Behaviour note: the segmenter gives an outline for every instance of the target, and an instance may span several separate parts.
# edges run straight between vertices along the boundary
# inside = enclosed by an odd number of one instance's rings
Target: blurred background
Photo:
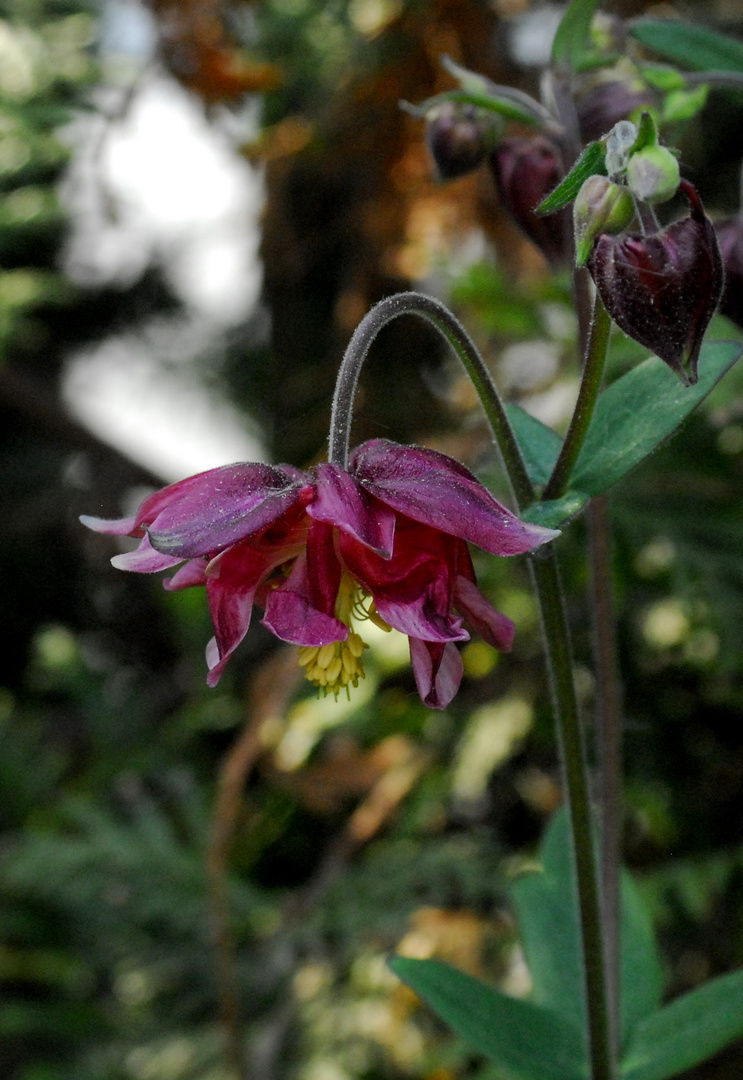
[[[229,1080],[240,1066],[252,1080],[498,1080],[497,1074],[450,1037],[385,968],[389,951],[444,959],[521,994],[529,988],[505,891],[509,875],[532,852],[561,793],[535,607],[522,560],[476,560],[485,592],[517,624],[516,647],[506,658],[476,639],[464,646],[464,687],[445,713],[427,711],[416,695],[403,637],[373,636],[367,678],[349,700],[317,699],[288,649],[256,622],[216,690],[206,690],[204,646],[212,632],[202,590],[166,594],[158,580],[112,570],[117,540],[84,531],[77,515],[123,516],[151,489],[234,459],[309,463],[324,456],[335,371],[350,334],[372,302],[411,285],[449,302],[478,341],[504,393],[552,425],[564,425],[576,392],[575,331],[568,273],[554,272],[509,219],[487,167],[447,184],[436,183],[419,121],[398,107],[453,87],[440,56],[536,94],[560,7],[528,0],[1,0],[0,5],[0,570],[5,644],[0,651],[0,1070],[4,1080]],[[626,717],[626,858],[648,900],[662,945],[669,997],[743,961],[743,376],[735,369],[678,435],[613,493],[614,564]],[[425,323],[400,319],[377,342],[361,383],[354,436],[422,442],[460,457],[507,498],[473,391]],[[737,213],[743,137],[743,95],[715,89],[700,112],[666,132],[714,216]],[[579,521],[561,540],[582,697],[589,723],[593,693],[583,528]],[[743,39],[743,2],[614,3],[618,15],[682,15]],[[693,1074],[708,1079],[740,1076],[743,1048],[738,1045]],[[609,374],[619,374],[645,354],[615,332]],[[712,333],[741,338],[741,330],[719,317]]]

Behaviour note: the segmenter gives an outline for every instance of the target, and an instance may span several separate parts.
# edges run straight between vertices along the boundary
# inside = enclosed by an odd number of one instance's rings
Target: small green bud
[[[627,165],[626,177],[629,188],[637,198],[654,204],[665,202],[675,195],[679,187],[680,177],[678,161],[672,152],[661,146],[655,145],[646,147],[631,156]]]
[[[593,175],[585,180],[575,200],[573,210],[576,259],[576,266],[584,266],[588,259],[595,239],[601,233],[613,235],[620,233],[629,225],[634,215],[635,209],[632,197],[627,188],[619,185],[600,175]]]

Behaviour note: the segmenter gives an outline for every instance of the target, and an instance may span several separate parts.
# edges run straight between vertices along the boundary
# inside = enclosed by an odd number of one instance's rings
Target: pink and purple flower
[[[500,557],[528,552],[556,536],[555,532],[523,522],[495,500],[467,468],[440,452],[376,439],[359,446],[351,455],[348,470],[327,462],[305,472],[286,465],[243,463],[216,468],[168,486],[145,499],[135,517],[116,520],[82,517],[82,522],[95,531],[142,538],[136,550],[113,557],[115,567],[145,574],[178,567],[164,585],[170,591],[204,584],[216,635],[207,647],[208,684],[216,685],[230,657],[248,630],[254,603],[263,609],[263,623],[280,639],[300,646],[300,659],[311,682],[335,694],[362,678],[365,643],[354,626],[368,619],[408,635],[413,670],[421,699],[431,708],[444,708],[454,696],[462,678],[462,662],[456,643],[470,639],[464,621],[497,650],[509,651],[514,637],[513,622],[493,608],[477,588],[468,542]]]

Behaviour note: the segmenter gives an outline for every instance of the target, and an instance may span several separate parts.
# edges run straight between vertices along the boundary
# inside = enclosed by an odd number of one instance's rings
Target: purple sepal
[[[409,642],[412,667],[419,694],[424,704],[433,709],[445,709],[459,690],[463,672],[463,665],[460,653],[454,644],[422,641],[412,637]]]
[[[557,532],[523,522],[495,500],[467,468],[446,455],[431,449],[404,446],[384,439],[374,439],[363,444],[352,454],[351,470],[366,490],[401,514],[453,536],[472,542],[490,553],[505,556],[527,552],[557,536]]]

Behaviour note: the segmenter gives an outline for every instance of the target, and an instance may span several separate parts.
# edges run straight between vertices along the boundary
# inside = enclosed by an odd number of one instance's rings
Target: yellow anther
[[[330,643],[321,647],[318,652],[317,661],[318,665],[322,668],[327,668],[332,661],[335,655],[336,643]]]
[[[335,612],[336,618],[350,628],[347,640],[316,646],[304,646],[299,648],[299,664],[305,668],[306,678],[325,693],[332,692],[337,699],[340,690],[345,688],[348,695],[350,684],[357,687],[359,679],[365,676],[362,656],[367,646],[361,636],[352,629],[352,615],[362,618],[370,617],[385,629],[389,629],[376,613],[368,613],[364,603],[368,598],[354,579],[345,570],[341,578]]]
[[[340,674],[343,665],[341,656],[336,654],[333,660],[326,668],[326,675],[328,684],[336,683]]]
[[[359,634],[353,631],[350,631],[346,644],[348,650],[355,659],[361,657],[366,646],[363,640]]]

